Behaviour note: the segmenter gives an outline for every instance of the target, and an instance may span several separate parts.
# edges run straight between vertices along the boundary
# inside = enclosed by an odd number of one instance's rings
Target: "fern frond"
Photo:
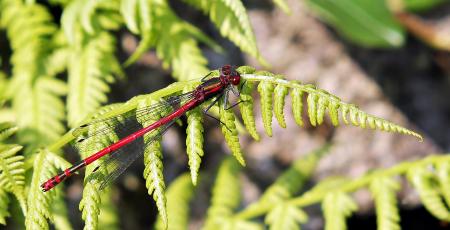
[[[145,146],[144,153],[144,161],[145,167],[143,175],[146,180],[146,186],[148,190],[148,194],[151,195],[153,194],[153,198],[155,201],[164,226],[168,227],[167,226],[168,221],[166,204],[165,185],[163,171],[163,165],[162,158],[161,135],[160,131],[155,131],[144,135],[144,142]],[[138,123],[139,121],[144,127],[149,125],[157,121],[159,117],[152,114],[138,119]],[[150,105],[153,101],[147,102],[143,101],[138,104],[138,108],[142,106],[143,107]],[[152,139],[156,138],[156,140]]]
[[[240,184],[238,179],[239,177],[240,167],[234,159],[228,156],[222,163],[219,169],[212,192],[211,204],[210,205],[207,212],[207,218],[205,224],[204,229],[216,229],[221,228],[221,225],[225,224],[233,214],[235,208],[237,208],[240,203],[241,197]]]
[[[219,0],[215,1],[203,0],[184,0],[189,4],[203,11],[204,13],[209,15],[211,20],[218,28],[223,36],[228,38],[237,45],[240,49],[256,58],[262,65],[269,65],[260,54],[256,44],[256,40],[245,8],[241,1],[237,0]]]
[[[84,37],[83,33],[93,36],[105,30],[119,29],[121,22],[121,18],[119,14],[119,2],[115,1],[99,0],[100,1],[78,0],[73,0],[64,9],[61,20],[63,30],[70,44],[79,43]]]
[[[199,107],[193,110],[186,113],[187,119],[187,129],[186,134],[187,132],[186,143],[186,150],[189,160],[188,160],[193,185],[197,185],[198,172],[200,167],[201,159],[204,155],[203,146],[203,115]]]
[[[79,204],[79,208],[82,213],[82,218],[85,222],[85,226],[84,229],[97,229],[99,225],[99,219],[102,202],[101,196],[105,192],[100,190],[98,185],[103,176],[108,175],[107,168],[101,167],[95,172],[97,174],[95,179],[90,176],[95,168],[100,165],[104,158],[101,159],[87,166],[84,180],[85,184],[83,191],[83,196]],[[82,158],[86,158],[93,152],[100,150],[119,139],[117,135],[113,132],[109,135],[102,135],[95,138],[89,138],[82,142],[78,148]],[[109,112],[114,111],[114,109],[121,108],[116,104],[111,104],[113,105],[106,106],[93,113],[90,119],[96,119]],[[100,129],[105,127],[100,124],[90,125],[87,131],[88,133],[95,133]]]
[[[243,166],[245,166],[245,161],[243,157],[242,150],[239,142],[238,131],[237,131],[235,122],[236,120],[235,115],[231,109],[228,109],[224,108],[223,101],[221,100],[220,99],[218,104],[219,108],[220,118],[221,124],[220,124],[223,135],[224,133],[225,140],[232,153],[239,163]]]
[[[274,230],[281,230],[285,229],[300,230],[300,224],[307,222],[308,218],[307,214],[299,208],[291,204],[287,203],[277,203],[273,209],[268,213],[265,219],[265,223],[269,225],[269,229]]]
[[[24,156],[20,155],[16,155],[22,148],[22,146],[12,144],[10,145],[5,145],[1,144],[0,147],[0,187],[6,191],[14,194],[18,200],[21,206],[23,212],[25,215],[27,211],[26,204],[25,193],[24,189],[25,185],[25,177],[24,160]]]
[[[79,210],[82,211],[82,218],[85,222],[84,221],[85,226],[84,227],[85,230],[98,229],[98,222],[99,222],[98,218],[100,214],[101,198],[101,192],[98,188],[94,183],[85,183],[83,191],[83,197],[79,204]]]
[[[194,191],[189,174],[182,174],[175,179],[170,185],[167,190],[167,212],[169,217],[168,222],[167,229],[160,217],[159,217],[155,225],[155,228],[161,230],[169,229],[178,230],[182,230],[187,228],[189,220],[189,210],[190,212],[189,204],[194,195]]]
[[[326,195],[322,204],[322,208],[324,213],[325,221],[326,219],[325,230],[331,230],[336,229],[343,230],[347,229],[346,221],[346,217],[350,216],[353,212],[357,210],[357,204],[353,200],[353,199],[346,194],[341,192],[332,192]]]
[[[128,28],[135,33],[142,34],[142,39],[136,51],[125,63],[126,66],[134,62],[148,49],[152,47],[156,47],[157,56],[163,60],[163,65],[165,68],[172,67],[173,76],[179,80],[188,80],[196,78],[207,73],[206,65],[207,61],[202,55],[195,38],[214,46],[216,44],[199,30],[186,22],[180,20],[172,10],[166,1],[160,0],[152,0],[150,1],[130,1],[126,3],[123,1],[121,5],[121,12],[126,21]]]
[[[399,133],[416,137],[422,142],[422,136],[415,132],[400,126],[394,123],[378,117],[368,114],[361,110],[355,105],[345,103],[335,96],[310,84],[305,85],[292,81],[288,81],[280,78],[280,77],[268,72],[260,72],[248,73],[241,73],[243,81],[254,82],[259,82],[258,89],[261,95],[261,106],[263,122],[266,132],[270,137],[272,133],[271,123],[272,121],[273,95],[274,87],[279,87],[282,97],[278,96],[279,99],[275,101],[275,107],[278,111],[276,115],[278,121],[283,120],[281,112],[284,105],[284,100],[280,100],[285,96],[284,88],[291,89],[294,117],[297,123],[302,126],[303,122],[301,115],[303,108],[302,98],[305,93],[307,96],[307,112],[311,125],[316,126],[322,124],[327,111],[333,125],[336,126],[339,124],[339,118],[341,118],[345,124],[350,124],[364,128],[367,126],[372,129],[377,129],[382,131]],[[282,121],[279,123],[283,125]]]
[[[244,124],[250,135],[256,140],[260,139],[259,135],[256,130],[256,128],[253,110],[253,99],[252,94],[255,83],[251,82],[245,81],[241,84],[240,97],[241,103],[239,103],[239,107]],[[254,68],[246,66],[242,66],[237,69],[240,73],[251,73],[256,72]]]
[[[7,193],[1,186],[0,188],[0,224],[6,225],[6,218],[10,216],[10,214],[8,210],[9,198]]]
[[[48,225],[47,220],[51,220],[53,223],[53,216],[51,212],[52,206],[56,195],[56,189],[43,193],[40,186],[42,182],[55,175],[59,170],[63,170],[71,165],[62,158],[55,154],[44,149],[39,151],[34,160],[33,170],[33,174],[29,191],[28,192],[27,202],[28,210],[25,221],[25,225],[27,229],[48,229]]]
[[[370,185],[370,190],[374,198],[375,202],[376,213],[377,219],[377,230],[400,230],[401,228],[399,224],[400,218],[399,211],[397,207],[397,202],[396,193],[400,188],[400,184],[391,177],[378,177],[373,180]]]
[[[70,56],[69,67],[69,92],[67,100],[68,119],[69,125],[73,127],[90,113],[94,111],[103,103],[107,101],[106,93],[109,91],[108,83],[112,83],[115,80],[113,74],[122,75],[121,68],[114,54],[115,50],[115,40],[113,36],[106,32],[100,32],[99,34],[89,38],[86,44],[78,48],[74,46]]]
[[[12,46],[13,52],[11,59],[13,66],[13,77],[9,85],[7,94],[13,96],[13,108],[16,114],[18,126],[29,128],[30,133],[37,133],[31,141],[35,143],[47,143],[56,139],[64,130],[62,123],[64,116],[64,110],[60,96],[65,95],[65,84],[53,78],[47,70],[46,63],[53,49],[52,38],[57,29],[53,23],[52,18],[47,9],[39,4],[24,4],[19,1],[6,0],[1,2],[0,10],[2,10],[1,17],[2,26],[6,28],[7,34]]]
[[[423,167],[417,167],[411,168],[408,172],[408,179],[417,190],[422,201],[426,209],[432,214],[439,219],[443,220],[450,221],[450,211],[444,203],[441,196],[439,190],[435,189],[435,186],[438,186],[435,175],[426,168],[422,166]]]
[[[13,124],[14,123],[8,122],[0,122],[0,142],[1,142],[5,140],[18,131],[18,127]]]

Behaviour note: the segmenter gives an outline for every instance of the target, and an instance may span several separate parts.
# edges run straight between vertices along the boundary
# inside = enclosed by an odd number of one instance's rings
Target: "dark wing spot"
[[[97,166],[92,172],[96,172],[100,167],[101,166]]]
[[[77,139],[77,143],[80,143],[84,141],[86,139],[82,138],[78,140]]]
[[[79,127],[82,128],[89,126],[88,125],[88,124],[84,124]]]

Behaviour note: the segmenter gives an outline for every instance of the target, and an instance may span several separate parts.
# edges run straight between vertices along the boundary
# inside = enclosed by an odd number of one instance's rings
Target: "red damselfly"
[[[146,144],[151,143],[159,138],[174,122],[188,111],[197,107],[207,100],[215,98],[213,102],[205,110],[205,114],[223,95],[226,104],[228,100],[228,93],[230,90],[238,96],[239,94],[235,87],[240,84],[241,79],[240,75],[234,68],[229,65],[225,65],[220,70],[220,76],[207,79],[209,74],[202,79],[202,83],[194,90],[190,92],[170,97],[163,101],[145,108],[141,108],[134,111],[129,117],[121,115],[117,117],[95,120],[79,127],[73,131],[75,136],[85,132],[91,126],[104,127],[92,132],[88,133],[86,137],[77,141],[80,142],[86,141],[90,138],[97,138],[101,135],[110,135],[110,132],[124,133],[124,137],[112,144],[96,152],[48,180],[41,185],[43,192],[48,191],[81,169],[107,155],[110,156],[95,169],[94,172],[101,167],[107,168],[108,174],[97,178],[100,182],[100,189],[102,189],[121,174],[127,167],[143,153],[143,149],[137,147],[142,140],[138,141],[146,134],[151,134],[150,139],[146,140]],[[160,119],[143,128],[136,120],[154,114],[159,115],[165,111],[165,113]]]

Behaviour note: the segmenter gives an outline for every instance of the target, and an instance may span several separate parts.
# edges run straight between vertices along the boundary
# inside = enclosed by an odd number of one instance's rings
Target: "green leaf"
[[[106,229],[111,230],[120,229],[118,212],[116,206],[113,201],[113,189],[103,189],[101,195],[101,200],[100,213],[99,218],[98,229]]]
[[[397,207],[397,203],[396,192],[400,189],[400,185],[397,181],[392,178],[388,177],[377,177],[371,182],[370,186],[370,190],[374,198],[375,202],[377,221],[377,230],[400,230],[400,218],[399,211]]]
[[[6,191],[14,194],[21,205],[22,211],[25,215],[27,210],[26,206],[25,191],[25,178],[24,159],[24,155],[16,155],[23,147],[15,144],[7,145],[0,144],[0,187]]]
[[[25,221],[25,225],[27,229],[47,229],[49,228],[47,220],[53,221],[53,216],[51,213],[53,202],[56,197],[58,188],[53,189],[45,193],[41,191],[40,185],[46,180],[52,177],[61,170],[62,170],[70,166],[70,164],[62,158],[55,154],[44,149],[39,151],[34,160],[33,170],[33,174],[29,191],[28,192],[27,202],[28,210]]]
[[[114,54],[115,50],[115,40],[113,36],[103,31],[94,37],[91,37],[85,45],[79,49],[74,46],[72,51],[69,64],[69,92],[67,100],[68,120],[70,126],[75,126],[89,114],[94,111],[103,103],[107,101],[107,97],[106,93],[109,92],[109,88],[108,83],[111,83],[115,80],[113,74],[122,75],[121,68]]]
[[[287,203],[277,203],[273,209],[268,213],[265,219],[265,223],[269,225],[269,229],[274,230],[283,230],[285,229],[300,230],[300,224],[307,222],[308,218],[307,214],[299,208],[291,204]]]
[[[203,11],[204,13],[209,15],[211,20],[219,29],[221,34],[235,43],[240,49],[256,58],[260,63],[267,66],[268,64],[260,54],[256,44],[256,40],[245,8],[240,0],[218,0],[214,1],[204,0],[183,0],[191,5]]]
[[[204,229],[216,229],[221,228],[221,225],[225,224],[233,214],[235,209],[237,208],[240,203],[241,197],[240,184],[238,179],[239,177],[240,167],[237,163],[233,158],[226,158],[222,163],[219,169],[215,182],[212,193],[211,203],[208,209]]]
[[[10,137],[10,136],[15,134],[17,131],[18,129],[19,128],[12,123],[10,122],[0,122],[0,142],[4,141]]]
[[[12,79],[9,84],[6,95],[12,98],[13,109],[16,115],[18,126],[28,129],[21,129],[21,141],[33,144],[46,144],[58,138],[64,131],[64,127],[61,122],[64,118],[64,108],[60,96],[64,96],[66,89],[64,83],[54,78],[52,71],[48,70],[47,62],[52,52],[54,45],[52,42],[52,36],[57,30],[47,9],[39,4],[23,4],[19,1],[2,1],[0,8],[2,10],[1,17],[2,26],[6,29],[8,37],[11,42],[13,52],[11,57],[11,61],[13,68]]]
[[[259,140],[260,138],[258,133],[257,133],[254,116],[253,107],[254,101],[252,96],[252,92],[255,84],[252,82],[245,82],[240,92],[240,97],[241,103],[239,103],[239,107],[242,117],[245,126],[249,133],[255,140]]]
[[[8,195],[4,189],[2,188],[0,188],[0,224],[6,225],[6,218],[10,216],[11,215],[9,211],[8,210],[8,206],[10,201]]]
[[[145,146],[144,153],[144,159],[145,169],[143,175],[146,180],[146,186],[148,190],[148,194],[151,195],[153,194],[153,198],[155,201],[161,218],[164,225],[167,227],[168,221],[166,204],[165,185],[163,171],[162,153],[161,140],[162,130],[155,130],[144,135],[144,142]],[[157,121],[161,117],[156,114],[149,114],[148,116],[138,117],[138,121],[145,127]],[[150,105],[156,101],[141,101],[138,105],[138,109],[141,107],[145,107]]]
[[[435,176],[427,169],[423,167],[416,167],[408,170],[408,179],[417,190],[421,199],[423,204],[428,211],[438,219],[443,220],[450,221],[450,212],[447,207],[444,203],[442,199],[441,195],[439,191],[434,188],[437,186]]]
[[[363,46],[372,47],[399,47],[403,45],[405,38],[405,34],[404,30],[394,19],[387,7],[385,1],[342,0],[338,1],[330,0],[308,0],[307,2],[312,10],[328,23],[334,27],[344,36],[351,41]]]
[[[283,111],[285,104],[285,98],[288,93],[288,89],[286,86],[278,85],[277,85],[274,90],[274,113],[276,118],[278,122],[282,128],[286,128],[286,123],[284,117],[284,111]]]
[[[343,230],[347,229],[346,221],[346,217],[350,217],[353,212],[357,210],[357,204],[347,194],[340,192],[332,192],[327,194],[324,199],[322,204],[322,208],[324,213],[325,221],[325,229],[328,230],[338,229]]]
[[[238,132],[236,128],[236,122],[235,124],[236,118],[234,112],[230,109],[225,109],[224,106],[229,106],[223,104],[223,100],[219,100],[218,106],[219,106],[220,119],[221,123],[220,124],[223,135],[224,133],[225,140],[232,153],[239,163],[243,166],[246,164],[243,155],[239,140]]]
[[[293,113],[297,124],[303,125],[302,113],[303,109],[303,95],[307,94],[307,112],[311,125],[316,126],[322,124],[327,110],[333,125],[339,126],[339,118],[341,118],[345,124],[350,124],[364,128],[368,127],[372,129],[377,129],[382,131],[399,133],[406,135],[410,135],[415,137],[422,141],[423,139],[421,135],[411,130],[407,129],[387,120],[368,114],[361,110],[355,105],[343,102],[337,96],[333,95],[326,91],[317,88],[313,85],[309,84],[304,85],[294,81],[289,81],[285,80],[280,77],[268,72],[261,71],[253,73],[241,73],[244,82],[259,82],[258,89],[261,95],[261,108],[263,125],[269,137],[272,133],[273,95],[275,87],[287,88],[291,90]],[[282,103],[284,97],[278,97],[275,106],[280,106],[277,110],[281,111],[284,103]],[[277,119],[280,119],[285,115],[278,112]]]
[[[450,162],[448,161],[444,161],[437,164],[437,170],[439,181],[441,183],[439,183],[442,193],[443,196],[446,202],[447,206],[450,206]]]
[[[158,218],[154,228],[161,230],[171,229],[172,230],[180,230],[187,229],[189,222],[189,213],[190,209],[189,204],[193,197],[194,193],[194,188],[191,182],[189,174],[182,174],[175,179],[170,185],[167,191],[167,212],[169,217],[167,226],[163,224],[161,217]]]
[[[258,92],[260,93],[261,97],[261,110],[264,127],[266,134],[271,137],[272,135],[272,128],[273,106],[273,102],[272,95],[274,91],[274,87],[273,83],[265,81],[263,81],[258,84]],[[256,73],[259,74],[269,74],[267,73]],[[270,73],[269,76],[271,76]]]
[[[186,150],[189,160],[189,166],[191,174],[192,182],[195,185],[197,185],[198,172],[200,167],[201,159],[204,155],[203,146],[203,114],[199,108],[186,112],[187,119],[186,142]]]

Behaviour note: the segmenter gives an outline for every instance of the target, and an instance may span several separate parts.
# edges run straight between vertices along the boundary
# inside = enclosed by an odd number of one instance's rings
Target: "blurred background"
[[[339,97],[344,101],[358,105],[363,111],[392,121],[423,134],[426,140],[422,143],[411,137],[342,125],[334,128],[328,120],[320,127],[298,127],[291,116],[286,116],[287,129],[283,129],[275,121],[273,125],[273,137],[268,137],[263,130],[259,105],[255,106],[256,122],[261,139],[258,143],[243,133],[241,139],[247,163],[241,181],[243,185],[243,206],[257,200],[259,195],[296,159],[327,143],[334,143],[329,152],[320,162],[308,187],[326,177],[340,175],[355,178],[372,169],[389,167],[404,161],[419,159],[433,153],[450,152],[450,2],[437,0],[373,1],[342,0],[338,1],[318,0],[289,0],[279,6],[268,0],[244,0],[261,55],[271,64],[270,68],[262,66],[252,57],[244,53],[230,41],[222,37],[207,16],[179,1],[170,1],[170,5],[180,17],[194,24],[222,46],[226,52],[221,55],[204,46],[202,50],[212,70],[225,64],[248,65],[283,75],[288,79],[313,84]],[[148,195],[141,175],[144,167],[141,162],[132,166],[116,184],[113,198],[120,216],[120,225],[125,229],[150,229],[157,216],[157,210],[152,197]],[[170,71],[164,70],[154,51],[148,51],[136,63],[124,69],[127,79],[113,83],[108,103],[123,102],[137,95],[149,93],[164,87],[173,82]],[[204,174],[192,204],[190,229],[197,229],[202,225],[211,194],[210,187],[214,180],[213,176],[222,159],[229,154],[217,122],[206,118],[205,129],[205,155],[202,162],[201,170]],[[450,229],[450,224],[438,221],[421,206],[416,192],[405,184],[399,196],[403,229]],[[164,172],[167,184],[183,172],[188,172],[185,150],[185,127],[172,127],[164,137]],[[363,190],[353,194],[359,205],[359,211],[348,220],[348,229],[377,229],[370,192]],[[82,192],[82,181],[79,177],[68,182],[66,188],[69,214],[74,228],[79,230],[83,225],[78,207]],[[136,49],[140,40],[124,29],[116,33],[120,62],[124,62]],[[323,229],[323,222],[320,205],[307,208],[310,219],[303,229]],[[5,33],[0,31],[0,48],[5,72],[11,72],[6,61],[10,50]],[[51,12],[56,19],[60,17],[61,9],[54,7]],[[67,159],[73,162],[78,157],[70,154]]]

